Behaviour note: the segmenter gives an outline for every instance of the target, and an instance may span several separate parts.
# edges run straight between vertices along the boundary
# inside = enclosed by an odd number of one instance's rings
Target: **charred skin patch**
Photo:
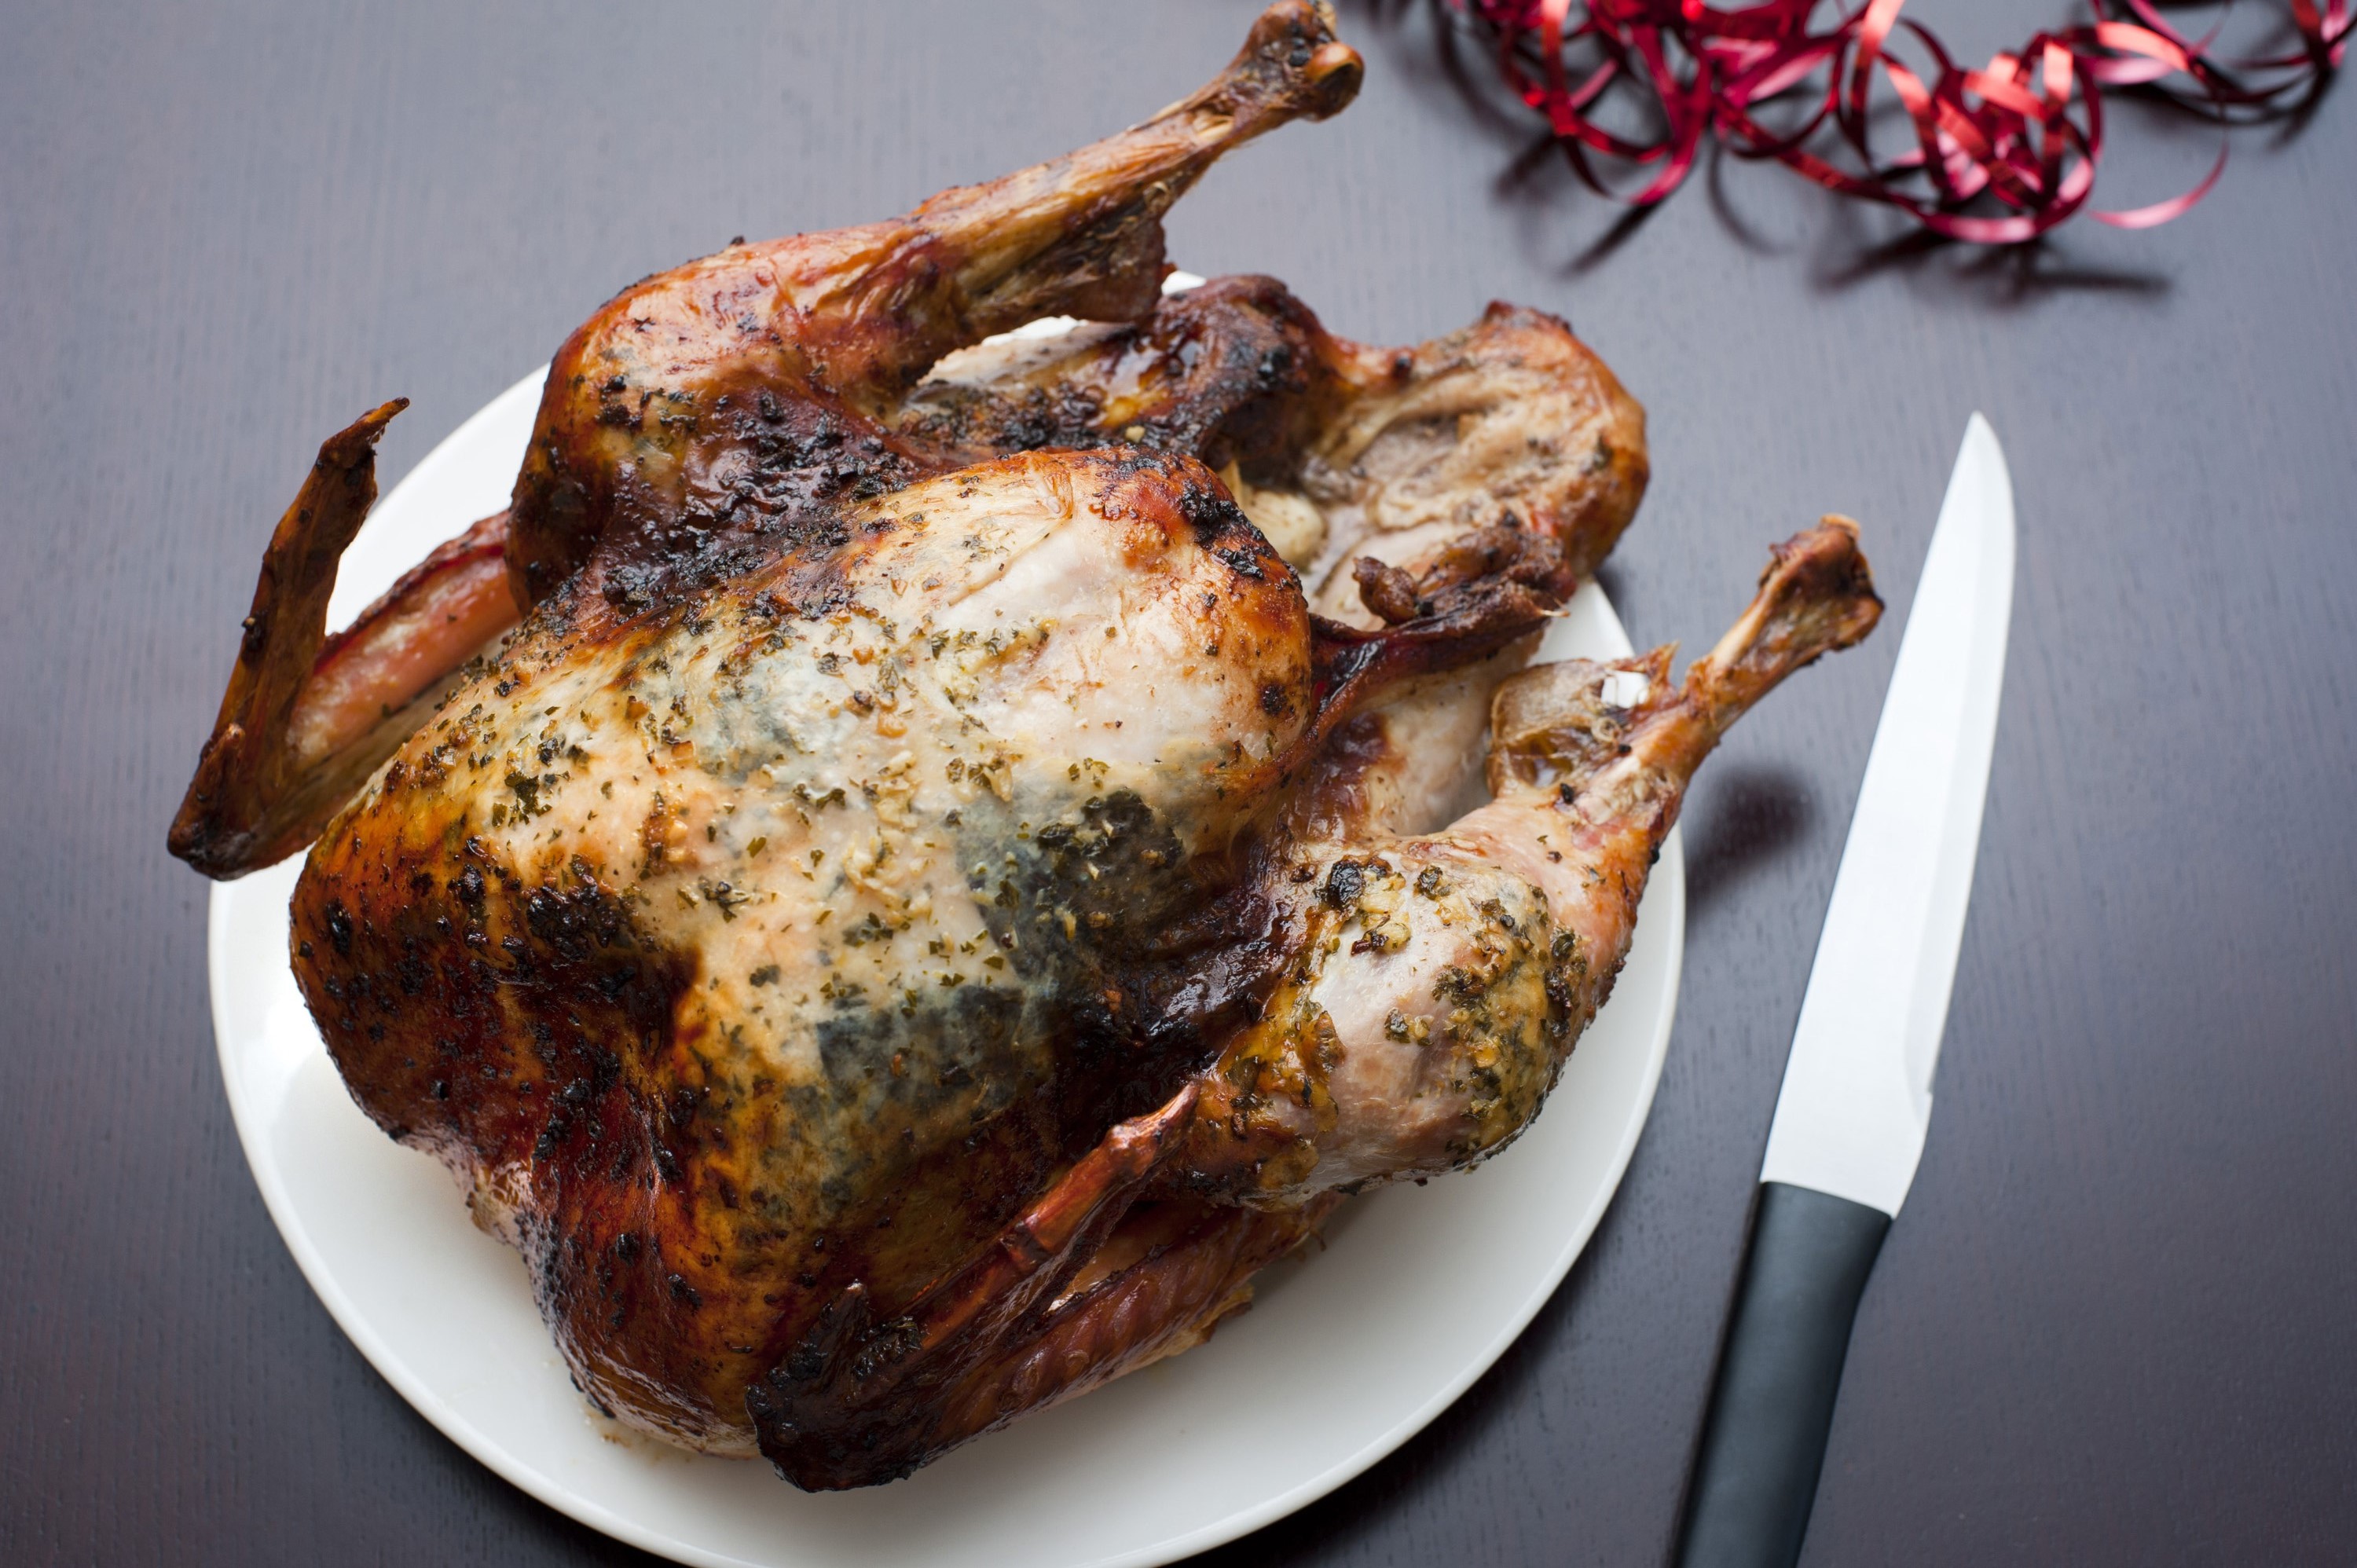
[[[1180,836],[1132,790],[1071,800],[1027,835],[1017,835],[1008,811],[979,813],[973,843],[979,867],[987,850],[1001,863],[969,884],[998,942],[1032,993],[1032,1004],[1056,1040],[1059,1117],[1068,1150],[1090,1146],[1110,1124],[1158,1105],[1218,1050],[1219,1042],[1250,1015],[1283,967],[1288,932],[1275,906],[1251,882],[1226,867],[1189,860]]]
[[[1145,320],[1089,336],[1069,354],[1043,358],[1021,373],[981,382],[938,381],[920,385],[893,420],[897,429],[919,444],[980,456],[1052,448],[1084,449],[1123,442],[1158,452],[1193,456],[1216,469],[1236,461],[1255,481],[1289,483],[1298,469],[1300,452],[1350,392],[1356,348],[1329,335],[1311,311],[1274,278],[1232,275],[1160,300]]]
[[[490,854],[479,839],[413,819],[419,832],[391,846],[351,832],[323,840],[293,900],[292,940],[295,976],[347,1081],[370,1086],[361,1106],[389,1133],[476,1177],[468,1198],[478,1221],[523,1252],[538,1303],[585,1390],[608,1403],[616,1366],[637,1369],[631,1403],[649,1422],[690,1442],[715,1437],[702,1393],[709,1374],[677,1327],[684,1313],[740,1310],[703,1264],[710,1248],[705,1202],[688,1177],[702,1142],[726,1133],[722,1123],[697,1122],[702,1075],[666,1047],[675,998],[692,983],[693,964],[655,938],[611,881],[578,863],[533,884]]]
[[[789,395],[741,375],[700,394],[692,412],[678,413],[699,437],[677,457],[681,495],[652,491],[633,482],[634,469],[626,467],[609,487],[615,494],[585,501],[581,513],[608,519],[597,538],[544,538],[529,530],[511,550],[541,595],[541,577],[590,566],[607,599],[623,615],[641,614],[745,574],[782,552],[825,551],[847,542],[839,510],[890,493],[945,467],[937,455],[918,451],[868,416],[803,395]],[[533,518],[573,516],[573,509],[552,502],[531,511]],[[639,439],[661,442],[669,433],[640,431]]]

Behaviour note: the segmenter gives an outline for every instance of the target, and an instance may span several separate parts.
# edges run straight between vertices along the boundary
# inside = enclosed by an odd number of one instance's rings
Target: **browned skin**
[[[1294,118],[1329,116],[1355,96],[1363,66],[1314,5],[1289,0],[1263,14],[1231,67],[1200,91],[1125,134],[987,185],[947,190],[896,220],[729,249],[623,291],[573,334],[556,355],[514,501],[510,558],[521,598],[537,603],[604,547],[619,594],[642,591],[631,569],[673,556],[697,539],[837,497],[862,499],[956,463],[902,439],[887,423],[905,394],[946,353],[1045,315],[1133,319],[1154,310],[1164,272],[1161,214],[1223,153]]]
[[[855,1486],[931,1455],[1036,1407],[1082,1393],[1132,1369],[1198,1342],[1219,1317],[1244,1304],[1249,1277],[1310,1235],[1338,1197],[1267,1213],[1178,1200],[1138,1205],[1140,1192],[1182,1145],[1199,1090],[1190,1083],[1160,1109],[1118,1125],[1001,1234],[887,1323],[877,1323],[862,1283],[830,1302],[795,1352],[749,1391],[748,1406],[764,1436],[764,1450],[802,1485]]]
[[[399,399],[371,411],[325,443],[296,499],[280,520],[265,553],[231,678],[168,840],[171,852],[211,876],[269,863],[299,847],[317,828],[315,795],[346,799],[360,779],[299,765],[287,740],[294,711],[326,633],[326,616],[338,563],[375,499],[374,451],[383,427],[406,403]]]
[[[1305,834],[1300,799],[1420,799],[1415,741],[1480,719],[1541,621],[1628,525],[1646,478],[1642,413],[1560,320],[1498,305],[1471,328],[1415,349],[1371,349],[1331,336],[1275,282],[1236,277],[1163,299],[1159,214],[1219,152],[1291,117],[1323,117],[1349,101],[1360,67],[1313,6],[1274,5],[1225,74],[1184,103],[1106,143],[870,228],[731,249],[628,290],[573,336],[556,361],[512,509],[445,546],[336,639],[322,626],[335,560],[373,494],[367,453],[391,406],[334,440],[265,561],[255,626],[173,846],[211,875],[238,875],[319,834],[294,900],[296,975],[356,1099],[387,1131],[452,1165],[480,1223],[516,1244],[576,1380],[630,1423],[713,1453],[762,1452],[804,1487],[884,1480],[1014,1416],[1200,1341],[1339,1200],[1333,1189],[1195,1159],[1211,1101],[1237,1112],[1234,1045],[1303,991],[1305,954],[1347,920],[1320,870],[1383,813],[1342,810]],[[919,946],[967,972],[893,1006],[810,993]],[[1039,314],[1106,320],[1053,346],[961,348]],[[990,575],[1029,553],[1061,563],[1022,595]],[[1479,1149],[1452,1133],[1430,1169]]]

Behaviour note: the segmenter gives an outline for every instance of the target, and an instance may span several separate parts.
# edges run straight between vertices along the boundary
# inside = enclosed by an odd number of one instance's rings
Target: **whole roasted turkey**
[[[554,360],[511,508],[443,546],[343,634],[323,635],[337,559],[373,499],[372,447],[395,403],[332,437],[270,544],[229,692],[170,842],[206,875],[232,877],[313,843],[293,903],[294,970],[350,1090],[380,1126],[457,1172],[477,1221],[515,1244],[576,1381],[619,1420],[708,1453],[764,1455],[806,1488],[884,1481],[1017,1415],[1197,1344],[1349,1191],[1478,1162],[1528,1124],[1622,962],[1647,871],[1694,768],[1730,722],[1786,672],[1867,632],[1879,610],[1850,524],[1834,519],[1779,547],[1756,601],[1721,644],[1674,683],[1667,655],[1518,671],[1543,623],[1631,521],[1647,477],[1641,412],[1559,320],[1508,306],[1420,349],[1374,349],[1337,338],[1275,281],[1229,277],[1166,298],[1160,215],[1219,154],[1286,121],[1344,107],[1362,69],[1318,7],[1286,0],[1206,89],[1122,135],[875,226],[730,248],[625,290],[572,335]],[[1062,336],[983,339],[1059,314],[1086,322]],[[1464,780],[1487,730],[1491,799]]]

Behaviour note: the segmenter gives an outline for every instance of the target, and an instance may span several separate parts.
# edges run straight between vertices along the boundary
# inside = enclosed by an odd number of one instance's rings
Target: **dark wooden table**
[[[2020,498],[2020,585],[1986,828],[1925,1160],[1862,1309],[1806,1558],[1810,1563],[2347,1563],[2357,1548],[2357,823],[2349,808],[2357,583],[2357,108],[2343,92],[2297,134],[2245,134],[2217,194],[2186,221],[2141,236],[2078,224],[2042,251],[1990,256],[1921,245],[1772,170],[1713,166],[1651,221],[1626,227],[1441,65],[1427,7],[1346,12],[1371,72],[1356,108],[1237,156],[1177,210],[1173,252],[1193,270],[1273,272],[1352,336],[1407,341],[1463,323],[1493,295],[1566,313],[1651,408],[1656,482],[1607,580],[1637,639],[1706,641],[1745,595],[1766,542],[1830,508],[1858,515],[1895,611],[1904,612],[1965,414],[1985,409],[2007,446]],[[729,239],[866,220],[1091,139],[1177,97],[1228,56],[1253,2],[810,5],[319,7],[14,5],[0,61],[0,497],[9,894],[0,947],[0,1185],[18,1204],[0,1256],[0,1560],[117,1564],[619,1562],[635,1556],[517,1494],[441,1437],[382,1383],[315,1301],[264,1214],[229,1120],[207,1018],[202,882],[162,854],[163,832],[218,696],[262,542],[321,435],[388,394],[415,400],[384,446],[391,480],[620,285]],[[1217,1555],[1232,1563],[1652,1563],[1665,1551],[1786,1045],[1897,638],[1894,632],[1801,680],[1731,742],[1688,808],[1693,901],[1684,991],[1659,1101],[1616,1204],[1567,1283],[1497,1368],[1416,1441],[1322,1503]],[[2107,190],[2122,205],[2158,197],[2205,166],[2208,133],[2129,112]],[[2060,0],[1918,0],[1970,59],[2060,17]]]

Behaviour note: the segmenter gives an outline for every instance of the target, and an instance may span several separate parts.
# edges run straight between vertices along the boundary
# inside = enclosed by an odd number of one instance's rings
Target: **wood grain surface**
[[[1766,543],[1828,509],[1857,514],[1895,611],[1904,613],[1965,415],[1985,409],[2006,443],[2019,492],[2021,579],[1986,832],[1925,1161],[1863,1305],[1805,1561],[1812,1564],[2337,1564],[2357,1546],[2357,822],[2350,800],[2357,564],[2357,109],[2345,88],[2296,133],[2246,133],[2215,196],[2186,221],[2140,236],[2077,224],[2042,250],[1991,256],[1922,245],[1774,170],[1716,165],[1649,221],[1619,224],[1487,96],[1451,77],[1426,4],[1344,9],[1371,69],[1357,107],[1247,149],[1177,209],[1173,255],[1197,272],[1272,272],[1351,336],[1409,341],[1463,323],[1494,295],[1564,312],[1651,407],[1655,487],[1606,578],[1635,638],[1703,644],[1743,600]],[[228,1118],[207,1015],[201,881],[164,856],[163,833],[218,697],[262,543],[321,436],[390,394],[415,400],[384,445],[390,481],[619,285],[730,238],[865,220],[1099,135],[1180,95],[1233,49],[1252,1],[705,5],[19,4],[0,59],[0,489],[9,894],[0,921],[0,1185],[16,1205],[0,1256],[0,1559],[12,1563],[554,1563],[634,1559],[479,1468],[382,1384],[309,1293],[264,1212]],[[1693,908],[1684,996],[1659,1102],[1616,1205],[1567,1283],[1498,1368],[1416,1441],[1319,1505],[1215,1555],[1222,1564],[1652,1563],[1665,1552],[1791,1027],[1897,638],[1894,631],[1799,680],[1732,739],[1689,806]],[[2112,199],[2151,200],[2205,167],[2211,133],[2131,109],[2115,115]],[[1917,0],[1970,59],[2060,18],[2061,0]]]

